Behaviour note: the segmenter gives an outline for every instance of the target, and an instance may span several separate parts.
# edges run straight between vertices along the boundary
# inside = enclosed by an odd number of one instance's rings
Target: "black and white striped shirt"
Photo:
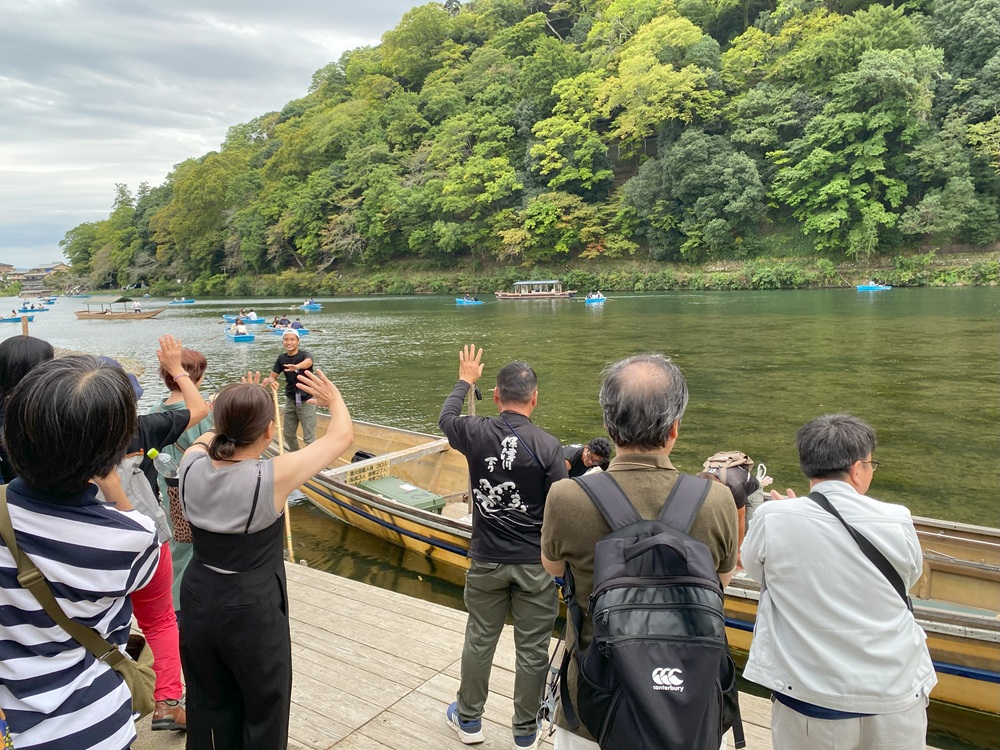
[[[132,718],[130,692],[120,676],[89,653],[49,618],[30,592],[18,585],[16,565],[6,545],[0,541],[0,704],[11,728],[15,748],[42,750],[120,750],[129,746],[136,735]],[[77,496],[58,496],[37,492],[16,478],[6,489],[8,506],[20,549],[29,556],[47,580],[59,605],[69,617],[93,629],[122,648],[127,640],[132,609],[127,595],[149,583],[160,556],[152,521],[136,511],[124,512],[97,500],[94,484]]]

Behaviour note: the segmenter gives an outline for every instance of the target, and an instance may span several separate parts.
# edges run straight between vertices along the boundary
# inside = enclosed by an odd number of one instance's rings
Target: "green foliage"
[[[96,287],[144,282],[169,294],[180,284],[193,293],[277,294],[451,290],[452,281],[411,280],[386,269],[412,260],[437,273],[474,262],[478,270],[453,291],[494,292],[539,263],[589,267],[579,282],[606,289],[741,288],[840,283],[820,260],[863,259],[925,243],[990,243],[1000,236],[999,0],[888,3],[866,0],[491,0],[449,1],[415,6],[376,46],[356,48],[317,70],[306,92],[290,92],[286,106],[231,127],[218,150],[180,162],[157,187],[116,185],[107,218],[71,228],[60,244],[78,276]],[[589,265],[626,258],[641,262],[719,260],[759,264],[694,273],[672,268],[606,275]],[[992,272],[985,266],[974,273],[929,270],[922,283],[988,283]],[[791,265],[761,261],[766,257],[795,258]]]

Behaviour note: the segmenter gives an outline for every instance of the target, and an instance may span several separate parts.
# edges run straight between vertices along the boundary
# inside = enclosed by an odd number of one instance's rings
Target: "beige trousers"
[[[777,701],[773,701],[771,722],[773,750],[868,750],[874,748],[881,750],[923,750],[926,746],[927,714],[927,699],[921,699],[908,708],[897,712],[852,719],[825,720],[809,718]]]

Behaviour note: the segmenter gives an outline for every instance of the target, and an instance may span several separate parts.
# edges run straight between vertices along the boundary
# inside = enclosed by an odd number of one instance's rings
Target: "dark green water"
[[[533,420],[568,443],[603,435],[597,392],[603,365],[632,354],[655,350],[672,356],[687,376],[691,397],[673,458],[679,468],[693,473],[716,450],[742,450],[767,465],[777,488],[805,489],[792,442],[796,430],[815,415],[849,411],[869,421],[878,432],[880,466],[870,494],[909,506],[913,514],[1000,527],[1000,289],[900,289],[877,294],[846,290],[737,293],[691,293],[615,296],[602,306],[587,306],[581,301],[492,301],[480,306],[458,306],[445,297],[327,299],[321,313],[296,312],[314,331],[302,344],[340,387],[355,418],[436,433],[437,410],[457,379],[457,353],[464,342],[484,347],[484,391],[502,365],[515,358],[530,361],[540,378],[539,406]],[[163,394],[156,376],[156,337],[170,332],[208,356],[211,384],[222,385],[249,369],[269,370],[280,350],[279,337],[261,331],[253,344],[233,344],[224,338],[221,314],[252,305],[267,318],[289,309],[294,300],[199,300],[195,305],[170,307],[156,319],[141,321],[76,321],[72,313],[79,300],[61,299],[50,312],[37,315],[30,332],[58,346],[143,361],[147,405]],[[303,504],[292,508],[296,556],[317,568],[460,609],[462,573],[364,535]],[[18,334],[20,325],[7,324],[0,337]],[[492,403],[485,400],[479,413],[492,413]]]
[[[492,301],[480,306],[457,306],[451,297],[325,299],[322,313],[297,313],[308,326],[324,331],[307,336],[302,344],[339,385],[355,418],[435,432],[438,409],[457,378],[457,352],[464,342],[484,347],[484,391],[502,365],[515,358],[530,361],[541,379],[535,421],[566,442],[576,442],[603,434],[597,396],[601,367],[619,358],[648,350],[671,355],[687,376],[691,397],[673,459],[680,469],[694,471],[716,450],[740,449],[767,465],[777,487],[804,488],[793,444],[796,429],[821,413],[848,411],[867,419],[878,431],[880,467],[870,492],[878,498],[907,505],[914,514],[1000,527],[1000,290],[993,288],[952,288],[863,293],[848,290],[738,293],[689,293],[617,296],[597,307],[578,300]],[[225,384],[247,368],[268,370],[281,348],[277,336],[261,332],[253,344],[234,344],[223,338],[221,314],[252,304],[268,318],[289,307],[292,300],[199,301],[195,305],[175,306],[148,321],[76,321],[70,313],[79,301],[66,299],[35,319],[31,332],[59,346],[139,359],[150,369],[143,381],[150,401],[163,391],[155,376],[155,336],[170,331],[207,355],[212,381]],[[18,327],[9,323],[0,335],[16,334]],[[492,403],[483,401],[480,413],[492,413]]]

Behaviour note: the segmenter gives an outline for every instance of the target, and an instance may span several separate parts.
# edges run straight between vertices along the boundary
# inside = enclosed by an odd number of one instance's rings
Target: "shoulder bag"
[[[32,561],[19,549],[6,501],[6,487],[0,487],[0,533],[17,565],[19,584],[31,593],[54,622],[64,629],[70,636],[89,651],[97,660],[106,664],[121,675],[129,689],[132,697],[132,711],[143,717],[153,712],[155,705],[153,694],[156,678],[152,668],[153,656],[148,644],[140,634],[131,634],[127,648],[130,652],[138,652],[137,660],[122,651],[93,630],[70,619],[58,605],[45,578]]]
[[[912,601],[908,595],[903,580],[897,571],[878,548],[860,532],[850,525],[822,493],[814,492],[807,496],[821,507],[839,520],[858,544],[863,554],[869,559],[888,581],[896,592],[903,600],[908,610],[912,613],[913,609]]]

